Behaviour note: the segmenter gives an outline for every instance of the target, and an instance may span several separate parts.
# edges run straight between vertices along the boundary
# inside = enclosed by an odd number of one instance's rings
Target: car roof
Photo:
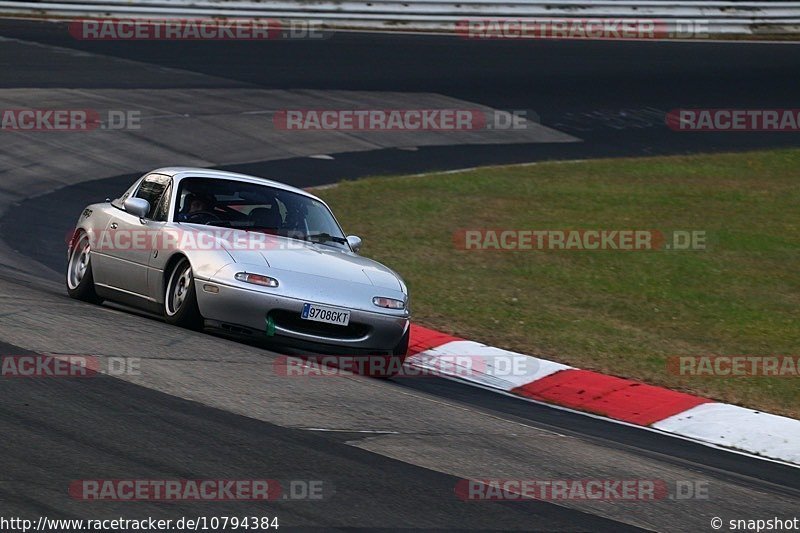
[[[169,176],[179,180],[186,178],[197,178],[226,179],[264,185],[300,194],[321,201],[323,201],[307,191],[279,182],[259,177],[243,174],[225,171],[211,169],[191,167],[163,167],[149,172],[149,174],[160,174]]]

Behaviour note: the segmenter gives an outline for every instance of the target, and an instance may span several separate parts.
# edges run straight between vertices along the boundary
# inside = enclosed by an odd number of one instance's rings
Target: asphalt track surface
[[[0,346],[2,353],[79,353],[142,358],[142,375],[81,379],[0,379],[3,470],[0,474],[0,516],[71,518],[278,515],[283,527],[359,529],[396,528],[567,531],[621,531],[638,528],[666,531],[708,531],[709,518],[790,518],[800,502],[800,477],[797,469],[440,380],[288,379],[275,372],[277,355],[260,346],[170,328],[153,317],[68,300],[59,279],[64,260],[64,236],[84,204],[118,194],[144,166],[124,175],[73,184],[28,200],[24,190],[0,190],[21,199],[9,206],[0,226],[7,247],[0,261]],[[74,41],[57,25],[19,21],[0,22],[0,37],[48,45],[22,47],[2,56],[1,88],[139,88],[176,86],[175,76],[144,76],[109,62],[91,70],[80,56],[53,53],[51,45],[208,75],[202,80],[187,77],[183,85],[245,85],[273,89],[433,92],[502,109],[534,109],[544,124],[582,139],[581,143],[421,147],[415,151],[392,149],[335,154],[334,160],[288,158],[225,166],[306,186],[366,175],[457,168],[481,164],[583,157],[724,150],[798,145],[793,134],[676,134],[640,110],[682,107],[791,107],[798,92],[799,49],[789,45],[693,43],[470,42],[448,37],[339,34],[326,42],[214,43],[90,43]],[[81,502],[66,495],[72,480],[103,478],[320,480],[326,488],[322,501],[167,503]],[[457,479],[471,477],[562,479],[657,479],[708,483],[709,499],[654,502],[551,502],[463,503],[453,495]],[[14,169],[13,154],[3,153],[3,170]]]
[[[526,110],[539,116],[543,123],[584,139],[576,146],[512,146],[454,151],[445,149],[443,154],[384,154],[377,165],[369,160],[369,173],[394,171],[393,155],[399,170],[415,167],[427,170],[475,164],[606,156],[677,153],[797,145],[797,134],[741,133],[676,133],[665,127],[663,113],[676,108],[792,108],[799,88],[797,47],[793,44],[741,44],[726,42],[618,42],[465,40],[456,37],[345,33],[320,41],[181,42],[77,41],[60,25],[3,21],[2,35],[194,72],[267,89],[284,89],[434,92],[507,110]],[[162,86],[158,76],[132,76],[124,72],[78,68],[65,56],[55,64],[32,49],[0,77],[0,87],[31,87],[135,88]]]

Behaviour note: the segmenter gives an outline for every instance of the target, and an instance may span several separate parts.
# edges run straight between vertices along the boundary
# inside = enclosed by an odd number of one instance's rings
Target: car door
[[[150,209],[146,217],[141,218],[126,212],[122,207],[113,210],[106,229],[108,247],[102,251],[106,256],[105,283],[112,288],[147,299],[152,300],[147,289],[147,279],[148,267],[153,248],[152,243],[159,241],[155,234],[161,229],[159,223],[153,220],[162,198],[171,183],[170,176],[152,174],[145,177],[133,196],[147,200],[150,205]]]
[[[173,186],[171,180],[154,211],[152,219],[148,221],[149,232],[152,238],[151,242],[156,244],[150,248],[147,276],[147,294],[150,299],[157,302],[161,302],[163,298],[162,290],[164,282],[163,278],[164,274],[163,270],[176,245],[173,241],[165,238],[164,232],[171,224],[168,222],[172,204]]]

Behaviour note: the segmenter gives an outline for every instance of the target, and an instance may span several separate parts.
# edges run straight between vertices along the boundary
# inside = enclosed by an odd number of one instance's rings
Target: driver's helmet
[[[201,211],[212,211],[217,201],[213,196],[205,193],[191,193],[186,196],[183,208],[183,212],[186,213]]]
[[[199,193],[190,193],[185,196],[182,208],[179,215],[179,220],[184,221],[188,219],[191,214],[199,212],[208,212],[213,210],[217,200],[210,194],[197,192]]]

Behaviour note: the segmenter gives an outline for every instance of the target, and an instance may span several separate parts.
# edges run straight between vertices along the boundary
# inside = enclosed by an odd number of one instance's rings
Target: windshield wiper
[[[345,238],[333,236],[327,233],[321,232],[320,233],[308,234],[304,237],[310,241],[318,241],[323,243],[329,241],[341,244],[347,244],[347,240]]]

